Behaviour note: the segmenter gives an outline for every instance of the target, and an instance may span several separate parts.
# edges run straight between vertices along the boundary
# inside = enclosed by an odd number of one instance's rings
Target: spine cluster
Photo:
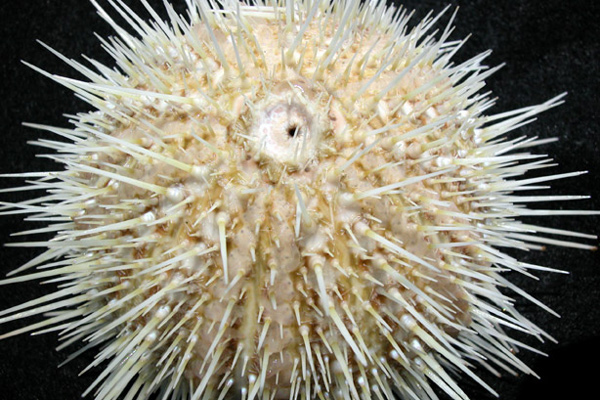
[[[487,52],[455,65],[451,59],[466,41],[450,39],[454,14],[441,32],[433,30],[447,10],[411,26],[409,14],[378,1],[256,1],[251,5],[231,1],[187,0],[188,16],[179,16],[167,2],[167,22],[142,0],[153,19],[148,23],[120,0],[108,1],[128,27],[120,26],[102,6],[92,1],[118,36],[100,40],[117,65],[112,69],[89,59],[90,68],[43,45],[87,79],[80,80],[54,75],[27,64],[86,100],[94,111],[71,117],[72,129],[28,124],[56,134],[59,140],[40,139],[34,144],[55,152],[46,156],[66,166],[63,171],[3,174],[28,180],[28,185],[8,190],[45,190],[38,199],[0,206],[0,214],[27,214],[31,220],[48,222],[48,226],[19,234],[54,234],[53,239],[9,244],[46,250],[11,274],[1,285],[37,280],[59,284],[56,292],[0,312],[0,324],[44,314],[42,321],[1,335],[0,339],[26,332],[59,331],[63,348],[84,342],[72,357],[92,348],[99,352],[87,369],[104,366],[89,390],[98,400],[146,398],[157,392],[162,399],[396,399],[436,399],[435,385],[453,399],[468,399],[453,377],[457,371],[496,394],[475,372],[476,365],[495,373],[534,373],[514,355],[518,348],[532,349],[506,333],[513,329],[541,339],[549,336],[517,311],[513,293],[554,312],[504,278],[505,270],[526,274],[553,269],[518,261],[499,248],[542,249],[546,244],[591,249],[596,247],[571,241],[596,236],[522,223],[519,216],[592,215],[595,211],[529,209],[528,203],[582,199],[586,196],[517,195],[519,191],[544,189],[546,182],[576,176],[582,171],[522,178],[529,171],[549,167],[551,160],[529,149],[553,140],[509,136],[511,132],[562,102],[562,94],[542,104],[490,116],[484,114],[494,103],[482,90],[485,79],[498,69],[483,65]]]

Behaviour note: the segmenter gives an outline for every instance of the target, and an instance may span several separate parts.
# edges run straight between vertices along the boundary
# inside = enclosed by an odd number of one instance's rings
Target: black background
[[[499,112],[542,102],[564,91],[569,91],[565,104],[544,114],[533,124],[523,128],[516,135],[559,137],[559,142],[541,147],[538,152],[550,154],[561,165],[544,173],[589,170],[590,174],[554,183],[552,193],[593,195],[591,200],[562,204],[540,205],[540,208],[600,209],[600,191],[596,183],[600,175],[598,114],[600,85],[598,80],[600,11],[597,1],[532,0],[510,1],[490,0],[456,1],[404,1],[407,8],[416,9],[415,22],[430,10],[440,11],[447,4],[460,5],[454,39],[474,34],[457,58],[464,59],[490,48],[494,50],[487,65],[508,64],[486,82],[498,100],[491,112]],[[80,60],[83,53],[111,65],[110,59],[102,50],[92,32],[105,36],[112,33],[87,1],[77,0],[3,1],[0,6],[1,60],[0,173],[60,169],[47,159],[36,157],[43,150],[26,145],[26,141],[51,135],[20,126],[23,121],[66,126],[65,114],[88,110],[87,105],[79,101],[66,89],[25,67],[19,60],[26,60],[51,72],[74,77],[78,76],[34,41],[39,38],[69,57]],[[483,378],[496,389],[503,400],[556,399],[595,399],[600,349],[600,274],[599,253],[550,247],[546,252],[512,253],[523,260],[570,271],[569,275],[541,274],[539,281],[514,275],[509,278],[561,314],[562,318],[558,319],[519,299],[520,310],[557,339],[558,343],[536,343],[531,337],[524,340],[551,355],[547,358],[523,351],[521,356],[543,378],[505,376],[500,380],[481,371]],[[25,335],[0,341],[0,399],[77,399],[100,370],[77,377],[78,372],[91,361],[92,354],[59,369],[55,367],[66,358],[68,352],[56,353],[56,334],[33,337]],[[0,287],[0,310],[37,297],[52,289],[30,283]],[[599,234],[600,217],[556,217],[540,221],[550,226]],[[0,248],[0,271],[2,275],[28,261],[37,252],[26,249]],[[18,216],[0,217],[0,243],[10,241],[9,233],[33,226],[24,225]],[[461,383],[474,400],[494,398],[465,378]],[[29,198],[30,194],[1,194],[0,199],[8,201]],[[0,179],[0,188],[17,184],[16,180]],[[13,323],[0,329],[3,333],[26,324]],[[161,10],[160,1],[149,1]],[[127,4],[138,5],[136,0],[128,0]],[[172,0],[180,6],[185,2]]]

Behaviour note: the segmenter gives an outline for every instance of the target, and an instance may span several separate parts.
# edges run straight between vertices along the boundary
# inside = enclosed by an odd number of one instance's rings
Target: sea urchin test
[[[9,190],[42,189],[46,194],[32,201],[3,205],[2,214],[31,214],[32,219],[49,221],[48,227],[26,232],[53,235],[53,239],[11,244],[46,248],[44,252],[12,273],[1,285],[33,280],[59,282],[56,292],[0,312],[0,324],[27,317],[46,315],[29,326],[4,333],[3,338],[26,332],[59,331],[63,348],[83,341],[82,351],[98,349],[90,368],[101,366],[97,378],[85,393],[99,399],[146,399],[156,392],[161,399],[435,399],[439,391],[454,399],[468,399],[455,380],[459,374],[494,392],[477,374],[478,367],[496,373],[534,373],[514,355],[524,344],[508,335],[517,330],[541,339],[547,335],[515,309],[513,297],[522,296],[546,310],[544,305],[509,282],[501,272],[509,270],[525,273],[549,268],[520,262],[498,248],[539,249],[546,243],[588,249],[593,246],[540,236],[536,233],[588,238],[592,236],[522,223],[519,216],[595,214],[591,211],[538,210],[525,207],[528,202],[570,200],[581,196],[516,196],[517,191],[543,189],[548,181],[575,176],[578,172],[523,178],[527,171],[550,166],[548,159],[529,150],[549,140],[511,136],[511,132],[562,101],[560,96],[539,105],[486,116],[494,101],[480,91],[493,71],[482,64],[488,52],[457,64],[451,60],[465,42],[450,40],[453,17],[437,31],[441,14],[413,24],[404,10],[386,6],[383,1],[257,1],[249,5],[232,1],[187,0],[188,12],[182,17],[167,4],[167,22],[142,0],[154,21],[147,22],[120,0],[113,0],[106,9],[92,2],[118,35],[101,41],[117,65],[110,68],[92,60],[89,67],[49,49],[85,78],[80,80],[36,70],[70,89],[94,109],[71,118],[72,129],[29,124],[56,134],[58,140],[40,140],[35,144],[56,151],[49,157],[65,165],[64,171],[5,174],[28,179],[28,186]]]

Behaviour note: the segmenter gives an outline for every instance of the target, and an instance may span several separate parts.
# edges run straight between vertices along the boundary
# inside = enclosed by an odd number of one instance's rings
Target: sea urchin
[[[451,41],[452,19],[440,33],[433,32],[441,15],[429,16],[413,27],[406,12],[377,1],[255,1],[251,6],[234,1],[187,0],[188,15],[180,16],[166,3],[170,20],[165,22],[142,0],[155,20],[146,23],[121,0],[108,1],[128,27],[121,27],[98,3],[91,1],[119,36],[101,41],[118,65],[114,70],[90,59],[93,69],[49,49],[87,79],[65,78],[31,67],[72,90],[95,110],[72,118],[73,129],[29,124],[59,135],[63,141],[40,140],[35,144],[57,151],[48,157],[65,165],[65,171],[3,175],[30,179],[28,185],[13,190],[45,189],[45,196],[21,203],[3,203],[1,214],[31,214],[30,219],[49,222],[48,227],[23,233],[55,234],[53,239],[13,244],[48,249],[12,273],[37,270],[0,281],[1,285],[39,279],[60,284],[56,292],[0,312],[0,324],[45,313],[47,319],[0,336],[4,338],[25,332],[59,331],[65,347],[81,341],[85,344],[74,356],[94,347],[100,350],[89,368],[102,364],[105,368],[88,390],[99,400],[145,398],[158,391],[159,398],[192,399],[435,399],[434,385],[456,400],[468,398],[451,375],[461,372],[494,393],[472,370],[478,365],[490,370],[533,372],[516,357],[512,349],[527,346],[505,333],[506,328],[544,338],[545,333],[519,313],[504,288],[548,308],[509,282],[501,272],[550,269],[516,260],[497,248],[537,249],[544,243],[591,249],[588,245],[536,236],[539,232],[589,238],[582,234],[521,223],[520,215],[586,215],[594,211],[534,210],[524,207],[528,202],[570,200],[579,196],[515,196],[516,191],[542,189],[541,183],[576,175],[580,172],[521,178],[527,171],[547,167],[550,160],[527,151],[547,140],[507,137],[507,133],[531,121],[534,115],[560,104],[562,95],[539,105],[490,116],[483,114],[494,102],[480,90],[493,71],[482,64],[488,52],[454,65],[452,58],[465,41]]]

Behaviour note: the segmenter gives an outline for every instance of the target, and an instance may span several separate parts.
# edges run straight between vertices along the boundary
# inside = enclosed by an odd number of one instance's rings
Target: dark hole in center
[[[296,136],[299,130],[298,126],[294,125],[290,125],[287,130],[288,135],[293,138]]]

